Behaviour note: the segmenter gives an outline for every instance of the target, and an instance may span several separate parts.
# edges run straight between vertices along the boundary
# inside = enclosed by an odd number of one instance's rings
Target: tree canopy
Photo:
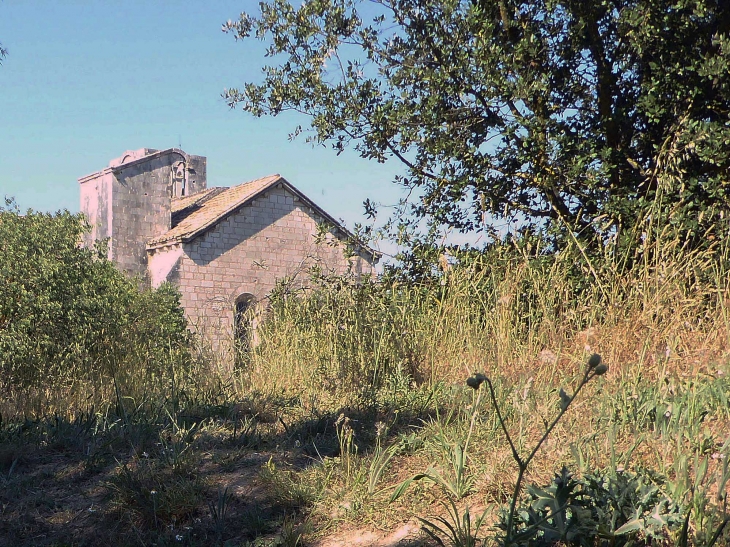
[[[184,362],[187,358],[188,331],[178,292],[167,284],[155,291],[141,291],[135,281],[116,269],[103,248],[91,249],[80,247],[79,242],[88,225],[81,215],[72,215],[66,211],[50,214],[31,211],[21,214],[12,200],[6,200],[4,207],[0,206],[0,358],[0,392],[7,388],[56,387],[72,384],[85,378],[113,378],[122,369],[137,376],[145,374],[164,376],[162,372],[171,361]]]
[[[223,27],[238,38],[256,37],[265,41],[270,64],[263,69],[263,80],[225,91],[228,102],[258,116],[294,111],[308,115],[311,140],[330,145],[338,152],[352,145],[362,157],[382,162],[395,157],[406,165],[406,175],[396,180],[419,194],[413,213],[465,231],[476,229],[486,213],[497,219],[521,217],[528,225],[562,227],[598,241],[635,224],[650,206],[659,207],[692,234],[700,233],[704,223],[715,222],[728,206],[730,178],[730,3],[718,0],[309,0],[297,7],[286,0],[262,1],[259,15],[243,14]]]

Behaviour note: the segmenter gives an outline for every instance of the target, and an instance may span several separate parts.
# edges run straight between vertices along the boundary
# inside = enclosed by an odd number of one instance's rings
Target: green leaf
[[[644,530],[644,524],[643,519],[635,518],[630,520],[620,527],[615,531],[615,535],[623,535],[638,531]]]

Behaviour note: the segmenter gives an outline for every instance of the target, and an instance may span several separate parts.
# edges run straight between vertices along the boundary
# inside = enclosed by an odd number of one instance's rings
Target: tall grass
[[[577,364],[591,351],[600,351],[610,363],[620,363],[615,378],[629,377],[637,366],[645,377],[656,377],[668,371],[690,373],[706,371],[726,353],[728,337],[728,256],[725,241],[718,240],[716,247],[687,253],[680,239],[667,239],[666,232],[661,240],[646,241],[641,255],[632,259],[633,265],[625,270],[607,246],[604,257],[587,258],[576,244],[556,255],[523,241],[496,244],[484,253],[464,259],[428,285],[410,285],[395,281],[388,283],[356,283],[341,279],[322,279],[317,287],[301,294],[275,297],[269,317],[259,332],[262,343],[254,349],[242,375],[245,385],[274,390],[305,390],[313,394],[349,393],[354,388],[382,389],[400,375],[419,383],[463,379],[466,373],[478,369],[516,379],[531,376],[563,377],[566,367]]]
[[[505,503],[515,478],[511,455],[494,413],[484,412],[473,434],[464,378],[479,371],[493,378],[506,423],[518,451],[534,445],[544,432],[544,417],[553,415],[560,404],[559,388],[577,384],[586,357],[597,351],[611,367],[609,374],[587,387],[572,416],[556,427],[527,475],[528,482],[548,484],[562,464],[578,470],[609,469],[614,474],[624,469],[651,469],[666,478],[661,495],[670,495],[682,512],[691,507],[723,507],[727,485],[722,469],[728,455],[730,372],[727,361],[730,326],[728,310],[729,248],[722,229],[700,235],[709,243],[700,249],[678,235],[669,224],[656,228],[648,219],[645,233],[632,235],[642,243],[627,257],[613,239],[589,253],[577,238],[558,254],[533,237],[498,242],[481,253],[454,253],[457,263],[419,284],[319,278],[306,292],[275,295],[260,334],[261,343],[250,352],[247,365],[238,372],[239,389],[291,395],[320,408],[337,409],[387,401],[404,406],[410,393],[431,391],[435,415],[415,424],[423,447],[408,457],[396,457],[390,464],[399,470],[392,479],[425,472],[451,478],[456,448],[471,440],[459,468],[471,487],[463,493],[478,504]],[[444,493],[422,485],[403,505],[418,513]],[[689,530],[698,538],[713,535],[713,524],[692,518]],[[364,467],[370,465],[369,454],[360,452]]]

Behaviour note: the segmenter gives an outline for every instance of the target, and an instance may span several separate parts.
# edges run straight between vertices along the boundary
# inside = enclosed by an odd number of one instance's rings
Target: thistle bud
[[[592,354],[589,359],[588,362],[588,367],[592,369],[598,367],[601,363],[601,356],[597,354]]]
[[[596,375],[601,375],[605,374],[608,370],[608,366],[605,364],[598,364],[600,365],[596,366],[594,371]]]
[[[473,377],[469,377],[466,381],[467,386],[471,387],[473,389],[479,389],[480,386],[486,378],[482,374],[478,374]]]

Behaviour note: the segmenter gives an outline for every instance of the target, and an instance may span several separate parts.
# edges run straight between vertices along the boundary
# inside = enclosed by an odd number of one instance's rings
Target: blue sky
[[[348,226],[364,221],[362,203],[367,198],[383,204],[395,204],[403,192],[391,182],[402,166],[394,162],[383,165],[362,160],[352,151],[338,157],[330,149],[313,148],[302,139],[288,141],[289,130],[307,120],[291,115],[260,119],[229,109],[221,97],[222,90],[258,79],[264,62],[262,43],[254,40],[239,42],[221,31],[222,23],[244,11],[257,13],[258,2],[248,0],[148,1],[0,0],[0,42],[10,52],[0,68],[0,196],[13,196],[22,209],[79,211],[77,178],[100,169],[127,150],[145,147],[162,149],[181,145],[186,152],[208,156],[208,186],[228,186],[278,172],[335,217],[344,219]]]

